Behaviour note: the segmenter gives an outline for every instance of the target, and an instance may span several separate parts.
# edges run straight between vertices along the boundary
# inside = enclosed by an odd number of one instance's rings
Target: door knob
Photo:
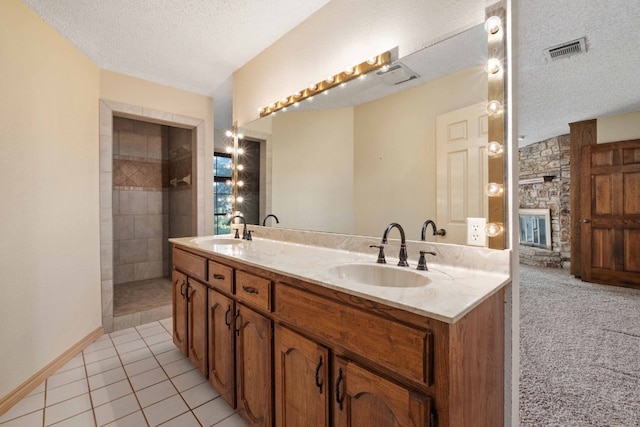
[[[590,220],[588,219],[582,219],[581,222],[584,223],[590,223]]]

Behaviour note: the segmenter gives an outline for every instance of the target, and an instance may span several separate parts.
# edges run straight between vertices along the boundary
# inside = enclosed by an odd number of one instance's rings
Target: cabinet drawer
[[[175,268],[191,276],[206,282],[206,259],[204,258],[179,249],[175,248],[173,250],[173,264]]]
[[[256,307],[264,309],[268,311],[271,309],[271,281],[267,279],[240,271],[236,271],[236,295],[238,299]]]
[[[275,313],[284,321],[324,338],[332,345],[352,352],[414,380],[430,385],[432,381],[432,336],[431,332],[413,328],[367,312],[278,282],[275,291]]]
[[[233,270],[232,268],[216,262],[212,261],[208,261],[208,274],[209,278],[208,283],[212,286],[228,293],[233,293]]]

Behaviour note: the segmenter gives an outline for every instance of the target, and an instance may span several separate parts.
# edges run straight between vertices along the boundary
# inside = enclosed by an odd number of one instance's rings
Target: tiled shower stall
[[[194,201],[192,181],[194,136],[192,130],[135,120],[130,118],[113,117],[113,196],[112,200],[113,218],[113,278],[114,292],[113,307],[114,325],[119,326],[133,325],[137,319],[154,320],[149,317],[167,318],[171,315],[170,249],[167,238],[194,235]]]

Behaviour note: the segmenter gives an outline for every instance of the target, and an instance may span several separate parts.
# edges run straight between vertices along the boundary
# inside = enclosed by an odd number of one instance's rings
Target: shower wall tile
[[[151,238],[161,236],[163,235],[163,215],[134,215],[134,238]]]
[[[120,201],[119,194],[119,190],[113,190],[112,193],[112,215],[116,216],[120,214],[119,207],[120,203],[118,202]]]
[[[155,261],[151,262],[139,263],[133,264],[134,274],[134,280],[136,281],[159,277],[163,276],[163,261]]]
[[[165,193],[162,191],[147,191],[148,199],[148,207],[147,212],[150,214],[163,214],[163,208],[164,204],[163,200],[165,197]]]
[[[165,259],[164,254],[164,240],[167,239],[159,238],[151,238],[147,240],[148,244],[148,261],[161,261]]]
[[[157,159],[161,160],[163,157],[163,151],[162,136],[148,136],[147,138],[148,154],[148,158],[153,159]]]
[[[115,285],[128,282],[134,281],[134,264],[122,264],[117,266],[114,270],[114,276],[113,281]]]
[[[137,120],[133,120],[133,130],[136,134],[140,134],[155,137],[161,137],[162,133],[162,129],[163,125],[142,121]]]
[[[131,239],[134,235],[134,219],[133,215],[114,215],[113,221],[114,239],[116,240]]]
[[[147,136],[125,131],[119,131],[119,156],[126,156],[143,158],[147,158],[148,154],[147,143]]]
[[[113,120],[113,127],[114,131],[118,131],[122,130],[126,131],[133,132],[134,128],[134,120],[120,117],[114,117]]]
[[[147,192],[143,191],[120,191],[119,198],[120,199],[119,210],[120,214],[147,214],[148,210],[147,209],[148,203],[147,196]]]
[[[123,240],[119,242],[119,264],[127,264],[145,262],[149,260],[148,251],[148,239],[135,239],[133,240]]]
[[[113,312],[113,280],[106,280],[101,282],[101,293],[102,313],[104,314]]]

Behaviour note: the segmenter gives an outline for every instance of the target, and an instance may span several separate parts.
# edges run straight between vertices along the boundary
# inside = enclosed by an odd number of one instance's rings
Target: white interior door
[[[488,199],[484,192],[488,179],[487,167],[488,163],[486,147],[488,142],[488,120],[485,101],[437,116],[437,217],[436,221],[438,228],[446,228],[446,236],[438,238],[438,242],[461,244],[466,244],[466,219],[470,217],[488,217]]]

